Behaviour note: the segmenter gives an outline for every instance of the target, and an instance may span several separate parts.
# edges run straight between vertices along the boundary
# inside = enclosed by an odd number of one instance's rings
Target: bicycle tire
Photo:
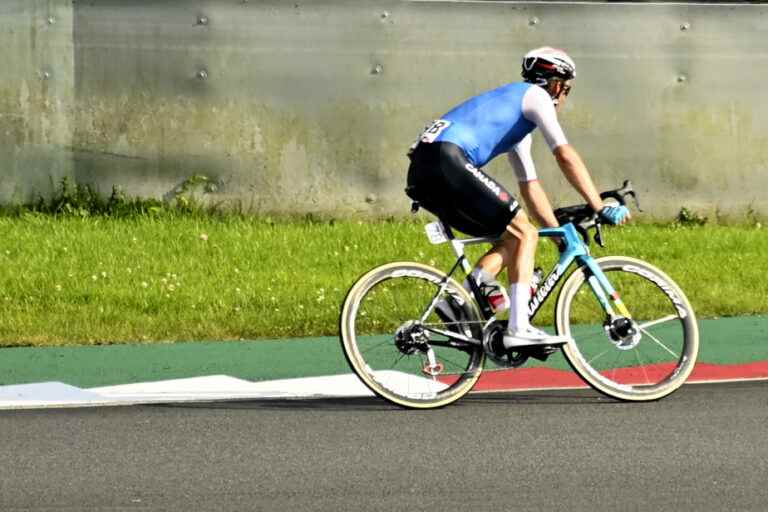
[[[397,346],[395,340],[396,332],[414,318],[415,313],[426,311],[429,301],[418,305],[418,300],[409,300],[414,293],[421,298],[434,295],[447,275],[429,266],[413,262],[394,262],[374,268],[359,278],[350,289],[343,303],[340,318],[340,339],[343,351],[350,366],[366,386],[377,395],[395,404],[408,408],[423,409],[443,407],[457,400],[471,390],[482,372],[485,356],[481,344],[466,350],[438,346],[441,355],[450,354],[452,359],[467,357],[465,362],[455,363],[457,373],[441,375],[441,379],[425,377],[430,385],[419,380],[418,367],[410,373],[402,371],[400,361],[412,356],[427,357],[422,354],[404,355]],[[475,339],[480,339],[482,331],[482,318],[476,304],[467,291],[454,280],[448,277],[447,288],[449,296],[462,303],[463,323]],[[391,315],[404,317],[383,320],[378,328],[374,316],[381,309],[369,304],[381,294],[382,302],[399,307]],[[385,352],[396,359],[392,369],[379,369],[386,358],[378,353]],[[408,391],[403,391],[399,379],[408,385]],[[405,378],[394,374],[404,372]],[[422,383],[427,391],[421,390]]]
[[[575,372],[594,389],[610,397],[626,401],[653,401],[667,396],[679,388],[691,374],[697,359],[699,344],[698,327],[694,311],[682,290],[671,278],[657,268],[643,261],[627,257],[613,256],[595,260],[625,303],[638,327],[639,337],[627,338],[623,341],[612,339],[610,329],[602,325],[603,339],[597,334],[590,336],[594,326],[586,319],[581,326],[577,320],[580,315],[589,316],[577,310],[581,308],[585,310],[598,309],[589,304],[598,302],[588,283],[588,270],[584,267],[575,270],[564,283],[557,300],[555,315],[557,333],[571,335],[575,340],[563,346],[564,355]],[[631,357],[629,351],[633,351],[638,365],[619,366]],[[612,357],[616,357],[616,367],[608,371],[604,365]],[[606,360],[603,355],[611,352],[611,344],[619,354],[610,354]],[[647,321],[645,317],[659,316],[656,320]],[[651,333],[651,328],[657,330],[655,335]],[[662,313],[651,312],[665,309]],[[663,328],[664,336],[659,335]],[[665,357],[670,361],[661,361]]]

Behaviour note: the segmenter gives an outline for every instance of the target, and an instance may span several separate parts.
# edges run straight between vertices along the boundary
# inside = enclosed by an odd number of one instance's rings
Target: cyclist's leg
[[[540,345],[564,344],[571,339],[566,336],[552,336],[531,326],[529,321],[528,308],[530,297],[530,285],[533,272],[535,255],[538,242],[538,230],[528,219],[527,215],[521,211],[512,219],[503,237],[505,262],[508,271],[509,281],[510,311],[507,331],[503,338],[504,348],[512,349]]]
[[[554,338],[530,327],[527,313],[534,259],[538,238],[538,232],[513,196],[499,183],[469,162],[460,146],[443,142],[430,145],[431,163],[436,163],[429,172],[436,192],[439,188],[439,194],[432,194],[428,199],[438,205],[433,211],[458,230],[476,236],[500,236],[501,240],[480,259],[473,273],[475,280],[489,284],[504,267],[508,268],[511,282],[511,319],[505,343],[509,340],[510,346],[520,346],[559,343],[567,341]],[[414,163],[420,159],[416,149]]]
[[[510,283],[519,282],[530,282],[532,277],[535,253],[538,241],[538,230],[530,221],[523,210],[519,210],[507,226],[505,231],[502,235],[500,241],[480,258],[478,265],[495,275],[507,268]]]
[[[509,282],[510,310],[508,328],[509,333],[523,332],[529,330],[528,304],[530,297],[530,285],[533,272],[535,255],[538,242],[538,231],[522,210],[511,221],[503,237],[505,259],[504,264],[507,269]]]

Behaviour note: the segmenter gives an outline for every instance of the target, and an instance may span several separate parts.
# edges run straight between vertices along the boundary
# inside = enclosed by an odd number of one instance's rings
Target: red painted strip
[[[759,361],[750,363],[729,365],[722,365],[702,363],[698,363],[695,367],[688,381],[700,381],[719,380],[742,379],[768,378],[768,361]]]
[[[538,389],[557,388],[582,388],[587,387],[577,374],[571,371],[542,368],[521,368],[517,369],[495,370],[484,372],[473,389],[475,391],[498,391],[534,388]],[[768,360],[750,363],[726,365],[698,363],[687,382],[703,382],[725,380],[768,378]],[[659,364],[640,367],[618,369],[614,372],[609,372],[609,376],[616,378],[620,382],[628,384],[646,382],[648,378],[658,380],[671,372],[672,364]]]

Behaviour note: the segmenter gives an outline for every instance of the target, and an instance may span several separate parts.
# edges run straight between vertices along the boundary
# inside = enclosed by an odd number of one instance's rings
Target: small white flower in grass
[[[168,281],[167,278],[161,278],[161,283],[166,284],[167,284]]]
[[[237,273],[239,273],[240,272],[238,268],[234,268],[234,272]]]
[[[430,264],[428,265],[434,266],[436,263],[434,259],[430,259],[428,263]]]
[[[134,243],[138,241],[139,240],[135,237],[132,237],[132,242],[134,242]]]
[[[94,274],[95,275],[91,275],[91,279],[94,281],[96,281],[98,278],[98,276]]]
[[[141,285],[143,288],[148,288],[149,284],[145,281],[143,281],[142,280]]]
[[[239,294],[240,292],[241,294],[241,289],[239,288],[235,288],[235,292]]]
[[[58,283],[55,287],[55,288],[57,292],[61,292],[62,290],[62,286],[59,284]]]
[[[101,273],[101,277],[105,279],[107,278],[107,272],[103,271]]]
[[[301,304],[299,304],[298,307],[298,309],[304,309],[304,306]]]
[[[240,312],[241,310],[242,309],[238,306],[239,307],[235,307],[234,310],[236,312]]]
[[[168,290],[172,292],[175,291],[176,287],[175,288],[174,284],[169,284],[167,288]]]
[[[205,233],[203,233],[199,235],[199,239],[202,241],[208,241],[209,238],[207,234]]]
[[[127,273],[131,274],[132,273],[132,269],[130,267],[126,269]]]

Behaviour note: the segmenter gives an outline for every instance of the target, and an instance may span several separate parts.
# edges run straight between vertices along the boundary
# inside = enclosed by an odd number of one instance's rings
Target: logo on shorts
[[[507,201],[509,197],[507,193],[502,191],[498,184],[497,184],[492,180],[481,172],[471,164],[467,163],[465,166],[465,168],[498,197],[503,201]]]

